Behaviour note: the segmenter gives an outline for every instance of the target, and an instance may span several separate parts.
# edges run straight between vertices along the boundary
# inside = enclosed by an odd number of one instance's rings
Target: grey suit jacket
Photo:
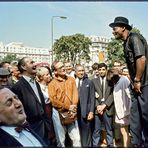
[[[104,102],[107,106],[106,113],[109,115],[113,115],[114,113],[114,107],[113,92],[113,88],[110,86],[109,85],[107,80],[105,80],[105,98],[104,96],[105,101]],[[95,88],[95,91],[98,95],[98,97],[96,97],[96,107],[101,104],[101,100],[103,96],[102,91],[102,87],[100,79],[100,77],[99,77],[97,78],[96,78],[92,80],[94,84]]]

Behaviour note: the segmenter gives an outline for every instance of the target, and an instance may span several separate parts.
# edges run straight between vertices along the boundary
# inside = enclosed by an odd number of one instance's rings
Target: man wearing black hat
[[[113,30],[113,35],[114,35],[116,39],[120,39],[124,42],[123,47],[124,45],[124,53],[126,61],[130,75],[133,86],[132,89],[132,93],[133,99],[132,97],[131,117],[131,121],[130,126],[132,138],[132,143],[137,145],[142,144],[142,136],[141,132],[143,127],[143,133],[145,141],[144,142],[144,146],[148,147],[148,96],[148,46],[146,41],[144,37],[141,35],[137,33],[129,32],[132,30],[132,26],[129,25],[129,22],[127,18],[123,17],[116,17],[113,23],[109,24],[110,28],[111,26]]]

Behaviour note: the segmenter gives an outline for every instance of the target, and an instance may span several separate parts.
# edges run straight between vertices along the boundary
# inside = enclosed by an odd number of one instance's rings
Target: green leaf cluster
[[[89,52],[90,53],[89,47],[91,44],[91,40],[87,37],[86,37],[82,34],[75,34],[73,35],[67,36],[63,36],[58,39],[54,44],[53,49],[55,57],[55,60],[59,60],[64,62],[66,61],[70,61],[75,64],[81,62],[81,60],[86,60],[84,61],[90,60]]]
[[[11,63],[11,61],[18,61],[20,59],[16,57],[18,56],[15,54],[7,54],[6,56],[2,58],[2,56],[0,62],[5,62],[6,61]]]

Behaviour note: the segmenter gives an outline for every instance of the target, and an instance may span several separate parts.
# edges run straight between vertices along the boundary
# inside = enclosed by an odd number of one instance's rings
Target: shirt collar
[[[69,77],[65,75],[65,78],[55,76],[55,79],[62,82],[67,80],[68,78]]]
[[[45,92],[46,90],[47,88],[48,90],[48,86],[46,85],[44,85],[40,83],[39,84],[42,90],[43,89]]]
[[[33,81],[34,83],[34,78],[33,80],[32,78],[25,75],[23,75],[24,79],[28,82],[30,83],[31,81],[30,82],[31,78]]]
[[[15,137],[19,137],[18,138],[20,137],[20,133],[16,132],[15,129],[17,127],[13,126],[1,126],[0,128],[2,129],[11,135]]]

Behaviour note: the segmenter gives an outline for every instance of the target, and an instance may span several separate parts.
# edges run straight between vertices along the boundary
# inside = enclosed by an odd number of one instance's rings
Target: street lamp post
[[[54,38],[53,40],[54,37],[53,36],[53,25],[54,27],[53,22],[55,17],[56,18],[67,19],[67,17],[63,16],[52,16],[51,21],[51,42],[52,56],[52,60],[51,64],[53,62],[54,58],[53,44],[54,40],[53,42]]]

